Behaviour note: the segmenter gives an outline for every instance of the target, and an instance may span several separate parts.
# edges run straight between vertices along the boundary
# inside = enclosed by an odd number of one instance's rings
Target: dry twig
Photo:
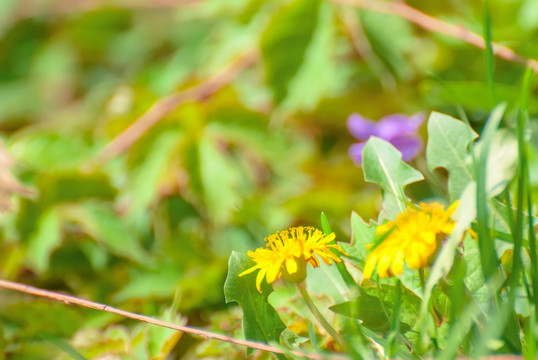
[[[0,287],[20,292],[50,299],[62,302],[68,305],[72,304],[83,307],[89,308],[114,314],[139,321],[159,326],[164,327],[202,337],[206,339],[212,339],[269,352],[281,354],[291,353],[296,356],[314,360],[328,359],[327,357],[319,354],[310,354],[295,350],[290,350],[286,351],[281,348],[258,342],[238,339],[224,335],[207,331],[189,326],[173,324],[135,313],[130,312],[99,303],[34,287],[23,284],[0,279]],[[330,356],[330,359],[346,359],[348,358],[340,355]]]
[[[485,49],[485,41],[482,36],[462,26],[453,25],[426,14],[410,6],[402,1],[396,1],[392,2],[375,0],[329,0],[335,3],[339,3],[372,11],[397,16],[403,18],[421,27],[426,30],[446,35],[461,40],[478,48]],[[493,54],[508,61],[519,63],[532,68],[538,74],[538,61],[534,59],[528,59],[516,54],[511,48],[492,42]]]
[[[175,93],[161,99],[156,102],[140,117],[126,129],[106,145],[99,157],[99,162],[105,162],[130,148],[134,143],[152,127],[156,124],[167,114],[186,101],[201,100],[211,95],[232,81],[242,72],[255,63],[258,58],[258,54],[250,50],[241,55],[229,66],[217,75],[187,90]]]
[[[254,51],[249,51],[241,56],[231,65],[218,75],[188,90],[170,95],[157,101],[152,107],[130,126],[108,144],[99,156],[99,160],[104,162],[125,151],[164,116],[181,104],[189,100],[200,100],[212,94],[233,80],[237,75],[256,62],[258,56]],[[390,2],[375,0],[328,0],[335,3],[339,3],[381,13],[389,14],[403,18],[429,31],[446,35],[466,42],[481,49],[485,49],[485,41],[482,36],[463,27],[450,24],[422,12],[401,1]],[[525,58],[517,54],[510,48],[492,42],[493,54],[508,61],[519,63],[532,68],[538,74],[538,61]]]

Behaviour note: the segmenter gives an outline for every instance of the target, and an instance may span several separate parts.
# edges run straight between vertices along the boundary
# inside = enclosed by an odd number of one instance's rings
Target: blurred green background
[[[225,303],[222,289],[231,250],[243,252],[261,245],[266,235],[296,224],[319,226],[320,212],[325,211],[340,241],[349,241],[351,211],[375,220],[381,201],[378,188],[363,181],[362,171],[351,162],[346,150],[355,141],[346,129],[346,119],[353,111],[375,120],[387,114],[441,111],[457,116],[460,105],[478,131],[495,102],[505,101],[509,104],[508,128],[513,122],[524,66],[496,59],[494,102],[485,83],[484,52],[456,39],[429,33],[397,17],[360,10],[328,1],[308,0],[178,0],[174,1],[126,0],[0,0],[0,188],[0,277],[75,295],[175,322],[188,324],[241,337],[240,310]],[[75,308],[0,289],[0,359],[95,358],[106,355],[113,359],[230,358],[244,356],[244,349],[143,325],[104,313]],[[123,153],[106,158],[106,145],[162,98],[201,83],[227,69],[245,54],[255,59],[213,94],[186,101],[165,116]],[[529,58],[538,58],[538,1],[490,0],[494,40]],[[436,2],[422,0],[407,3],[440,19],[482,33],[483,2],[459,0]],[[409,193],[416,201],[441,195],[443,183],[411,185]],[[427,173],[423,154],[412,165]],[[531,118],[538,110],[535,91],[530,104]],[[535,191],[538,168],[532,168]]]

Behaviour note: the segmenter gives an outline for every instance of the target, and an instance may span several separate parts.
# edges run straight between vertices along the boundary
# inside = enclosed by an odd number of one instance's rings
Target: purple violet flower
[[[419,129],[424,120],[424,116],[419,113],[411,116],[407,116],[403,114],[396,114],[388,115],[382,118],[377,122],[368,119],[356,113],[348,116],[347,123],[348,131],[361,142],[350,145],[349,154],[351,158],[358,167],[362,166],[362,151],[367,140],[372,136],[376,136],[389,142],[401,152],[403,161],[409,161],[418,155],[424,146],[422,139],[418,134]]]

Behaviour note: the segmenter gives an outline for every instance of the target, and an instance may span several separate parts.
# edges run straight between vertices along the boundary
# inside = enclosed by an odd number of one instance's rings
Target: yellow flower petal
[[[374,253],[369,256],[368,256],[363,273],[363,277],[366,279],[370,279],[374,269],[377,262],[377,254]]]
[[[329,244],[335,239],[335,234],[324,235],[321,231],[312,227],[304,227],[300,226],[281,231],[271,235],[265,238],[266,244],[265,248],[260,248],[255,251],[250,251],[246,254],[253,259],[256,265],[242,272],[239,276],[246,275],[259,269],[256,279],[256,287],[261,293],[261,283],[265,277],[268,283],[271,283],[283,276],[286,280],[294,282],[302,281],[306,275],[306,266],[309,264],[314,267],[319,267],[319,256],[328,266],[333,262],[341,262],[337,255],[332,252],[331,248],[343,251],[337,244]]]
[[[267,271],[267,268],[261,268],[256,278],[256,286],[257,290],[261,293],[262,292],[261,287],[261,283]]]
[[[404,255],[402,251],[398,251],[391,265],[391,269],[393,274],[397,275],[397,276],[402,274],[403,273],[404,261]]]
[[[275,281],[278,277],[279,274],[282,261],[278,261],[266,267],[268,268],[266,276],[267,283],[271,283]]]
[[[256,265],[244,271],[237,276],[241,277],[248,274],[253,272],[259,268],[258,265]]]
[[[377,271],[380,277],[383,278],[390,277],[390,272],[388,271],[391,263],[392,258],[392,254],[388,253],[384,253],[386,254],[382,254],[380,259],[377,265]]]
[[[286,269],[289,274],[294,274],[298,271],[298,267],[297,262],[295,259],[296,258],[289,258],[285,260],[286,268]]]
[[[414,205],[409,207],[395,219],[377,227],[376,233],[380,242],[374,249],[372,244],[366,246],[370,251],[367,257],[364,272],[364,278],[370,278],[376,266],[379,277],[388,277],[394,274],[399,275],[403,273],[405,261],[412,269],[418,269],[425,266],[438,249],[441,241],[454,230],[455,223],[449,218],[458,206],[457,201],[446,210],[438,203],[422,203],[418,206]]]
[[[418,269],[422,267],[424,265],[421,259],[420,254],[419,252],[414,249],[412,249],[412,250],[408,252],[405,260],[408,265],[413,269]]]

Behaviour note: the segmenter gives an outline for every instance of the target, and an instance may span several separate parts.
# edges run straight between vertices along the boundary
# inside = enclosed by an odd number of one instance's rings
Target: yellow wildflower
[[[331,247],[343,252],[341,248],[335,244],[328,244],[335,239],[335,234],[324,235],[321,231],[312,227],[293,227],[286,230],[275,233],[265,238],[266,244],[266,248],[259,248],[254,251],[248,251],[247,255],[251,257],[257,264],[238,275],[242,276],[250,273],[259,270],[256,279],[256,286],[259,292],[261,292],[261,282],[265,276],[267,283],[271,283],[282,277],[288,281],[298,283],[304,280],[306,276],[306,267],[307,263],[315,267],[319,267],[320,263],[315,255],[319,256],[327,265],[331,265],[331,260],[335,262],[342,262],[330,249]]]
[[[367,258],[363,274],[365,279],[370,278],[376,265],[378,275],[382,278],[403,274],[404,260],[411,269],[418,269],[424,267],[431,259],[439,247],[442,240],[453,231],[455,224],[450,218],[457,206],[457,202],[453,203],[446,211],[441,204],[435,202],[430,204],[420,203],[419,208],[408,207],[404,213],[399,214],[395,220],[377,227],[376,234],[380,237],[385,237],[378,246],[372,249]],[[368,248],[374,247],[372,243]]]

